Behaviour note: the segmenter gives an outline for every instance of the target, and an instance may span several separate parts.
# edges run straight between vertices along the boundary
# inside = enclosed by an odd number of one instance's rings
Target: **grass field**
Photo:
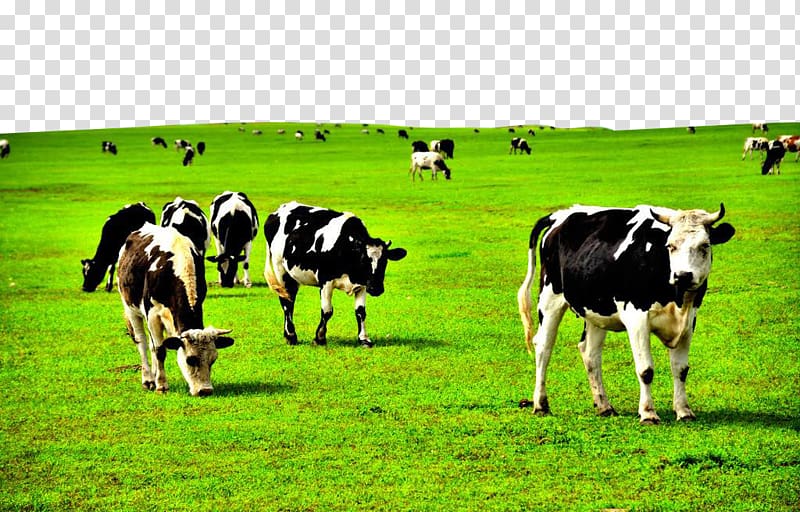
[[[531,156],[508,155],[508,129],[412,129],[411,140],[452,137],[456,144],[452,179],[411,183],[407,174],[411,142],[396,138],[397,127],[384,127],[387,135],[360,135],[361,126],[332,127],[327,143],[313,141],[313,125],[250,123],[241,134],[238,123],[0,135],[12,142],[11,156],[0,164],[0,510],[604,510],[797,510],[800,505],[800,243],[800,166],[788,154],[780,176],[760,176],[758,159],[741,161],[741,146],[750,126],[700,127],[692,137],[683,128],[618,132],[601,129],[537,130]],[[376,347],[370,350],[358,346],[351,297],[336,292],[326,348],[310,344],[320,314],[317,290],[301,288],[295,316],[301,345],[285,345],[278,299],[263,283],[264,239],[260,232],[252,252],[254,288],[220,289],[212,264],[207,265],[206,323],[233,330],[236,345],[221,352],[212,376],[216,394],[204,399],[190,397],[172,354],[166,363],[172,391],[162,396],[141,390],[135,348],[126,335],[118,293],[81,293],[80,259],[93,256],[104,219],[128,202],[145,201],[157,212],[177,195],[196,200],[207,209],[212,197],[227,189],[247,192],[262,220],[282,203],[294,200],[357,213],[373,234],[408,250],[408,257],[387,267],[385,295],[367,300],[367,327]],[[651,205],[716,210],[722,201],[737,233],[729,243],[718,247],[691,354],[687,394],[698,421],[678,424],[671,410],[672,389],[667,350],[653,340],[656,373],[652,392],[663,423],[651,428],[637,424],[638,386],[625,334],[609,334],[604,360],[606,387],[619,417],[597,418],[576,344],[583,324],[573,317],[564,320],[548,374],[552,416],[540,418],[516,406],[533,391],[533,363],[525,349],[515,296],[526,270],[527,238],[536,219],[554,209],[578,203],[617,206]],[[207,142],[207,152],[184,169],[179,152],[149,145],[155,136]],[[800,124],[770,124],[771,135],[800,132]],[[101,154],[100,141],[115,141],[119,155]],[[291,135],[299,126],[307,139],[297,143]]]

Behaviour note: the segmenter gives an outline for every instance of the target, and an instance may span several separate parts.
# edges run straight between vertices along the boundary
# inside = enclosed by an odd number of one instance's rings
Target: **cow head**
[[[666,243],[670,265],[669,283],[676,286],[679,290],[690,291],[698,289],[706,280],[710,272],[712,259],[711,246],[727,242],[735,233],[734,227],[727,223],[714,227],[713,224],[719,221],[725,214],[724,204],[720,204],[720,210],[714,213],[709,213],[703,210],[681,210],[670,216],[651,213],[655,219],[671,227]]]
[[[83,267],[82,271],[84,280],[83,281],[82,290],[86,292],[93,292],[103,279],[107,268],[97,264],[93,259],[82,259],[81,263]]]
[[[391,241],[386,243],[379,239],[371,239],[366,243],[361,256],[361,267],[368,269],[367,286],[367,293],[373,296],[380,296],[384,291],[384,279],[386,266],[389,260],[396,261],[403,259],[407,253],[406,249],[398,248],[390,249]]]
[[[206,259],[212,263],[216,263],[221,286],[224,287],[230,288],[234,286],[238,269],[238,263],[245,260],[246,256],[244,255],[233,255],[224,254],[216,256],[210,256]]]
[[[191,396],[207,396],[213,394],[213,389],[210,376],[212,367],[217,358],[217,350],[233,345],[234,339],[222,335],[231,332],[230,330],[217,329],[210,326],[204,329],[192,329],[184,331],[177,337],[170,337],[164,340],[163,344],[167,349],[177,350],[177,361],[184,378],[189,386]]]

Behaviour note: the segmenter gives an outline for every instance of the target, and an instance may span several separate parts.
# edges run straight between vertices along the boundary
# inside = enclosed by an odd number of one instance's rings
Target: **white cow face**
[[[689,291],[696,290],[705,282],[711,270],[712,256],[711,246],[727,242],[733,235],[735,231],[731,225],[726,223],[716,227],[711,226],[724,216],[724,205],[718,212],[710,214],[703,210],[689,210],[679,211],[669,217],[654,214],[655,219],[672,226],[666,242],[669,256],[670,268],[669,283],[674,285],[683,290]]]
[[[391,241],[385,244],[381,240],[377,239],[371,243],[366,245],[366,259],[365,263],[369,265],[370,273],[367,283],[367,293],[373,296],[380,296],[384,291],[384,280],[386,267],[389,260],[397,261],[405,257],[407,253],[405,249],[399,248],[390,249]]]
[[[169,349],[177,350],[177,361],[184,378],[189,386],[191,396],[207,396],[213,394],[213,387],[211,383],[211,369],[217,358],[219,349],[229,347],[235,342],[232,338],[221,336],[232,331],[210,327],[203,329],[193,329],[185,331],[178,337],[171,337],[164,340],[164,345]]]

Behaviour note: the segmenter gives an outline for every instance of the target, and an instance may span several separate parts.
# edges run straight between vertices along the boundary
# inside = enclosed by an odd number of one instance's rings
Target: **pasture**
[[[740,160],[750,125],[701,127],[691,136],[683,128],[618,132],[600,129],[517,130],[533,147],[532,155],[510,155],[508,129],[412,129],[408,141],[397,138],[397,126],[362,136],[360,125],[327,126],[327,142],[313,140],[314,125],[249,123],[242,134],[235,123],[1,135],[12,144],[11,156],[0,163],[0,510],[594,510],[796,510],[800,504],[800,166],[787,154],[780,176],[761,176],[757,159]],[[533,389],[533,361],[526,351],[515,296],[525,274],[529,231],[538,217],[575,203],[612,206],[658,205],[715,211],[722,201],[737,235],[718,248],[692,346],[687,391],[697,421],[678,424],[671,409],[672,387],[667,350],[653,337],[653,394],[662,424],[643,428],[637,419],[638,385],[625,333],[608,334],[604,361],[606,388],[619,417],[597,418],[577,345],[583,324],[568,313],[562,325],[549,370],[550,417],[536,417],[518,405]],[[177,195],[197,201],[207,212],[211,198],[225,190],[245,191],[258,209],[261,224],[251,259],[254,287],[219,288],[214,264],[207,264],[206,324],[233,330],[234,346],[221,352],[212,375],[215,395],[203,399],[190,397],[172,353],[166,360],[171,392],[161,396],[141,390],[136,349],[126,334],[118,292],[81,293],[81,259],[93,256],[105,218],[125,204],[144,200],[156,213]],[[282,337],[282,315],[276,295],[265,285],[263,223],[269,213],[290,200],[357,213],[372,234],[408,250],[408,257],[387,267],[384,296],[367,298],[367,326],[375,348],[358,346],[352,298],[336,291],[326,347],[311,344],[319,315],[319,294],[314,288],[300,288],[295,315],[300,344],[290,348]],[[455,139],[452,179],[411,183],[408,173],[411,140]],[[171,143],[176,138],[207,142],[206,152],[186,168]],[[770,135],[800,132],[800,124],[770,123]],[[100,153],[103,139],[116,142],[118,155]],[[151,147],[153,136],[166,138],[170,148]],[[306,132],[302,143],[291,136],[298,127]]]

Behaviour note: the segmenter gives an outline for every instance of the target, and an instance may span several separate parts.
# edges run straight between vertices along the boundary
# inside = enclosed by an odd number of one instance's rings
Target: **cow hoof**
[[[640,425],[645,426],[650,426],[659,425],[660,423],[660,418],[656,417],[641,418],[640,421]]]
[[[682,422],[690,422],[696,420],[696,416],[692,413],[690,413],[685,415],[679,416],[677,417],[677,421]]]
[[[158,394],[167,394],[169,388],[167,387],[159,387],[154,391]]]
[[[288,335],[284,335],[285,338],[287,342],[287,344],[292,345],[297,345],[298,343],[298,339],[296,335],[297,334],[295,334],[290,336]]]
[[[147,391],[151,391],[155,390],[155,382],[151,381],[145,381],[147,382],[142,382],[142,388]]]
[[[367,339],[363,339],[365,340],[360,340],[361,344],[361,347],[367,348],[371,348],[375,345],[374,344],[371,340]]]
[[[614,408],[612,407],[607,407],[609,408],[599,411],[598,410],[598,415],[602,417],[609,417],[618,416],[618,414]]]
[[[314,340],[314,344],[320,346],[326,346],[327,344],[327,339],[325,338],[320,338],[322,339],[315,338]]]

